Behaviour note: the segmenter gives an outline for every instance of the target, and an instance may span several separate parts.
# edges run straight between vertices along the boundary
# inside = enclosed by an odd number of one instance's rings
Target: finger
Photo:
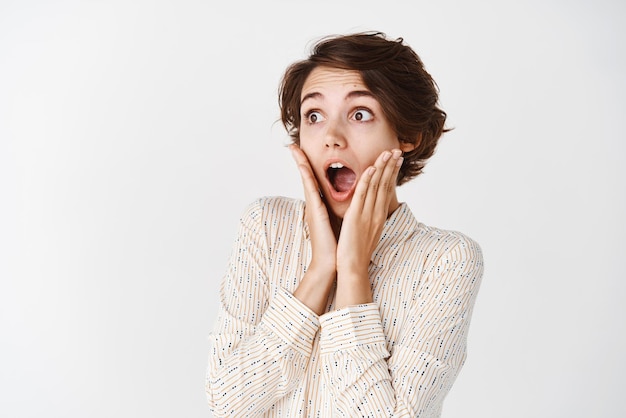
[[[358,180],[352,200],[350,204],[350,209],[358,212],[362,212],[366,200],[369,192],[370,184],[374,175],[375,175],[377,170],[375,166],[371,166],[366,169]]]
[[[397,176],[403,160],[401,156],[402,151],[395,149],[394,150],[383,152],[376,162],[377,170],[377,175],[373,177],[369,184],[369,189],[362,210],[365,216],[386,219],[391,201],[395,190]]]
[[[349,208],[359,213],[364,214],[364,211],[367,211],[367,216],[371,215],[371,209],[375,201],[376,190],[377,190],[380,177],[380,170],[384,169],[385,162],[392,155],[387,151],[385,151],[379,155],[373,166],[368,167],[363,173],[359,179]],[[375,199],[371,199],[373,195]]]
[[[387,161],[391,156],[390,151],[383,151],[376,160],[373,166],[368,167],[362,174],[357,183],[350,207],[359,212],[360,213],[367,209],[371,209],[375,201],[376,192],[378,188],[381,172],[384,168]]]
[[[396,186],[398,172],[403,160],[402,157],[402,152],[398,149],[391,150],[391,156],[387,161],[384,168],[382,171],[377,192],[376,201],[376,205],[385,211],[386,213],[394,191]]]
[[[296,163],[300,173],[304,191],[305,201],[309,204],[311,208],[323,206],[323,202],[320,196],[319,186],[316,179],[307,157],[301,149],[296,145],[291,144],[289,148]]]
[[[368,189],[363,204],[363,212],[368,216],[372,216],[376,208],[382,204],[384,206],[388,192],[387,188],[389,173],[389,169],[395,165],[394,154],[390,151],[383,151],[375,162],[376,171],[370,180]]]
[[[316,192],[312,194],[318,194],[319,188],[313,172],[309,162],[306,156],[300,148],[294,145],[293,144],[290,148],[292,152],[292,155],[297,165],[297,167],[301,175],[301,179],[304,187],[305,194],[315,191]]]

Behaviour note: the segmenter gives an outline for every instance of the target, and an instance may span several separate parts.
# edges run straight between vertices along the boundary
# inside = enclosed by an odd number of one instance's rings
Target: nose
[[[327,124],[327,129],[325,135],[325,146],[328,148],[344,148],[347,144],[344,126],[340,121],[329,121]]]

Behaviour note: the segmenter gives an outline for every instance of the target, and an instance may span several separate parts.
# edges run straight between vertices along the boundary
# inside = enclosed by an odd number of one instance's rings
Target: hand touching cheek
[[[397,149],[390,151],[384,151],[377,159],[374,166],[365,170],[358,183],[350,205],[343,220],[337,248],[337,287],[336,302],[337,308],[355,304],[368,303],[372,301],[372,297],[368,269],[371,256],[380,238],[384,224],[389,214],[397,208],[398,204],[395,192],[396,179],[403,160],[401,156],[402,152]]]
[[[309,162],[303,151],[297,145],[290,145],[293,157],[297,164],[300,172],[304,190],[305,200],[305,220],[309,228],[312,250],[312,258],[306,273],[293,295],[321,316],[325,311],[328,299],[336,274],[337,241],[331,225],[329,213],[319,193],[319,187]]]

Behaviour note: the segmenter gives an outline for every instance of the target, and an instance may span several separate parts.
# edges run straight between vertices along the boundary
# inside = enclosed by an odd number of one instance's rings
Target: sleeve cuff
[[[329,354],[339,350],[343,351],[353,349],[360,349],[381,350],[385,352],[384,357],[388,356],[384,334],[379,310],[377,305],[373,303],[351,306],[336,310],[325,314],[320,317],[321,329],[320,342],[321,350],[321,354]]]
[[[260,325],[271,331],[287,344],[293,347],[305,355],[310,355],[314,338],[320,326],[319,319],[317,315],[285,289],[279,287],[276,293],[264,315]]]

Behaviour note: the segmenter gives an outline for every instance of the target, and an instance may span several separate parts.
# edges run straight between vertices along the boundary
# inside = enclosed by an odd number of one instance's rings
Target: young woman
[[[280,197],[261,198],[250,205],[244,213],[227,272],[220,289],[220,310],[211,342],[206,392],[214,416],[315,417],[439,417],[444,399],[465,360],[468,326],[483,270],[480,246],[462,233],[433,228],[416,221],[407,205],[398,201],[395,187],[419,175],[444,131],[446,115],[438,106],[437,87],[415,52],[401,40],[389,40],[383,33],[361,33],[325,38],[316,45],[308,59],[292,64],[286,71],[279,91],[282,120],[293,141],[291,149],[303,182],[305,201]]]

